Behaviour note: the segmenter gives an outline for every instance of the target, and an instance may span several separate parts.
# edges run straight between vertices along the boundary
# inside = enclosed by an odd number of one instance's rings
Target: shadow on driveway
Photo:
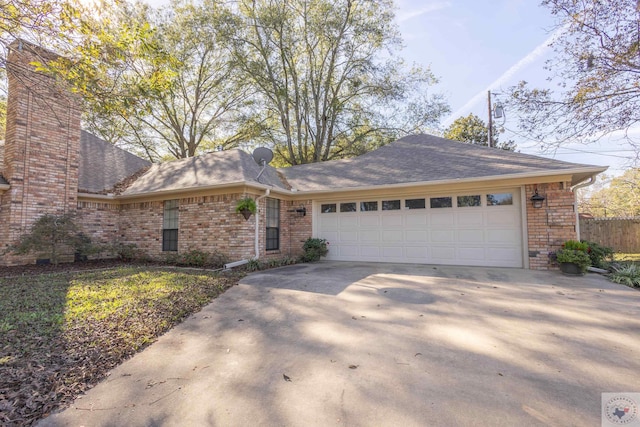
[[[110,378],[76,401],[70,409],[42,421],[43,426],[82,425],[151,425],[414,426],[489,425],[494,426],[599,425],[601,392],[640,392],[640,293],[593,275],[579,278],[565,277],[559,273],[510,269],[325,262],[299,265],[252,274],[193,317],[164,336],[158,342],[113,371]]]

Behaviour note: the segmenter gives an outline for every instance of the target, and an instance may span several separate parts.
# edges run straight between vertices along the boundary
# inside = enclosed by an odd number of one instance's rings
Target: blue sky
[[[543,69],[544,63],[554,52],[547,46],[554,35],[554,17],[535,0],[396,0],[396,20],[403,37],[405,48],[400,54],[408,62],[430,67],[440,82],[434,90],[445,94],[453,112],[442,124],[444,128],[458,117],[473,113],[487,121],[487,89],[498,92],[523,80],[538,86],[546,86],[547,72]],[[625,166],[624,156],[630,156],[623,141],[612,139],[588,145],[571,145],[560,149],[553,153],[543,153],[537,144],[508,130],[518,131],[516,121],[507,110],[504,126],[507,130],[500,138],[504,140],[513,139],[521,152],[549,157],[571,162],[610,166],[609,173],[620,174]],[[168,0],[146,0],[154,6],[168,4]]]

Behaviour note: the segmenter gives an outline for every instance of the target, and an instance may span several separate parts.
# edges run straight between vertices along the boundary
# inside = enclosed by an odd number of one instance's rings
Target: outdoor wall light
[[[300,208],[296,209],[297,214],[302,217],[306,216],[306,207],[302,206]]]
[[[534,208],[539,209],[537,208],[542,208],[545,197],[538,194],[538,192],[537,187],[534,194],[530,199]]]

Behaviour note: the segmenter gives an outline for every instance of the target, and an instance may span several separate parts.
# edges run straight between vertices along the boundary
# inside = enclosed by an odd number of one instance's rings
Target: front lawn
[[[69,404],[77,396],[103,378],[109,370],[143,348],[187,316],[197,311],[218,295],[237,283],[242,273],[222,275],[176,271],[138,267],[124,267],[97,272],[52,274],[14,278],[0,278],[0,425],[30,425],[62,405]]]

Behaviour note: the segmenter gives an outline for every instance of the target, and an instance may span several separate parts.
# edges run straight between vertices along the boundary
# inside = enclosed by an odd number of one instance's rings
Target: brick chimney
[[[0,254],[23,233],[44,213],[59,214],[76,211],[77,205],[80,131],[81,114],[77,97],[71,94],[66,84],[47,74],[35,70],[34,62],[46,63],[57,58],[56,54],[22,40],[16,40],[10,45],[7,63],[8,88],[6,132],[3,158],[2,174],[11,188],[0,195]],[[24,264],[35,260],[3,254],[0,258],[0,265]]]

